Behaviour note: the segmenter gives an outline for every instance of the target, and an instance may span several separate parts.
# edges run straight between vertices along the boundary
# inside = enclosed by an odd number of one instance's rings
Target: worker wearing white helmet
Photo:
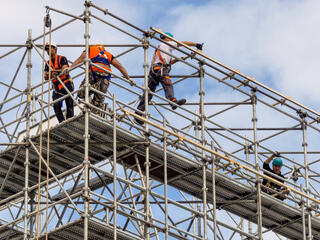
[[[52,97],[53,101],[54,101],[69,93],[66,90],[56,77],[68,68],[68,62],[66,57],[61,55],[57,55],[57,45],[51,41],[46,43],[45,47],[45,51],[46,51],[49,57],[50,61],[48,60],[44,70],[45,72],[45,79],[47,80],[51,79],[54,91]],[[62,110],[62,101],[57,101],[59,102],[54,103],[53,107],[57,118],[59,123],[65,120]],[[72,79],[68,73],[64,74],[59,76],[60,79],[68,89],[71,93],[74,89]],[[65,99],[67,112],[66,114],[66,118],[74,117],[74,112],[73,101],[70,96]],[[49,76],[49,65],[51,68],[51,76]]]
[[[186,99],[183,98],[179,100],[175,98],[173,86],[170,78],[169,73],[171,69],[171,65],[177,61],[164,52],[172,53],[174,49],[180,46],[179,44],[171,40],[169,37],[174,37],[171,33],[166,32],[164,35],[160,35],[160,38],[166,43],[160,43],[160,44],[154,54],[152,60],[151,68],[148,77],[148,85],[149,89],[153,92],[155,91],[160,82],[165,92],[165,97],[171,101],[176,104],[171,104],[171,107],[174,111],[177,107],[177,105],[182,105],[186,103]],[[189,46],[194,46],[201,51],[203,44],[187,41],[183,41],[181,42]],[[143,111],[145,110],[145,95],[143,94],[140,99],[140,102],[137,108],[138,110]],[[153,96],[152,94],[147,94],[149,103]],[[136,122],[139,124],[143,124],[143,121],[136,118]],[[140,112],[136,111],[136,114],[142,115]]]

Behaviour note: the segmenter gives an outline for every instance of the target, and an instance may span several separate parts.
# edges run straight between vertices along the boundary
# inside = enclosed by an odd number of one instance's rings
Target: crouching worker
[[[58,75],[65,72],[68,68],[68,62],[66,56],[57,55],[57,45],[51,41],[51,45],[47,42],[45,46],[45,50],[48,55],[50,60],[48,60],[44,70],[45,74],[44,76],[46,80],[52,79],[53,89],[53,93],[52,97],[53,101],[54,101],[68,94],[66,90],[57,78]],[[62,100],[57,102],[53,104],[54,111],[59,122],[60,123],[65,120],[62,110]],[[73,101],[70,95],[69,97],[65,98],[66,106],[66,118],[70,118],[74,116],[74,110]],[[72,79],[68,73],[67,73],[60,76],[59,77],[69,91],[71,92],[75,89],[72,81]],[[51,68],[51,76],[49,76],[49,68],[49,64]]]
[[[264,173],[266,175],[273,178],[278,181],[282,183],[284,183],[284,177],[281,173],[281,169],[283,165],[282,160],[283,159],[279,158],[279,153],[275,152],[277,153],[271,155],[263,164],[263,169],[266,170]],[[281,200],[284,200],[287,196],[289,191],[285,188],[269,180],[265,179],[263,179],[263,185],[262,190],[267,193]],[[272,160],[272,170],[269,165]],[[277,176],[274,176],[268,173],[271,173]]]
[[[104,46],[100,44],[96,44],[98,45],[89,46],[89,58],[91,62],[97,65],[103,69],[101,69],[93,65],[89,65],[89,83],[91,87],[101,92],[106,93],[109,85],[109,81],[111,78],[111,73],[104,71],[104,69],[111,72],[111,65],[117,68],[130,83],[131,85],[135,85],[135,82],[131,80],[126,70],[117,59],[113,57],[111,53],[105,50]],[[98,94],[90,90],[89,95],[93,94],[93,98],[89,101],[96,107],[100,109],[104,109],[104,95]],[[87,52],[83,51],[79,58],[71,65],[71,68],[81,63],[85,60]],[[85,97],[85,89],[83,88],[78,92],[78,97],[84,99]],[[95,108],[90,111],[95,114],[99,114],[101,112]],[[85,79],[81,82],[80,89],[85,83]]]

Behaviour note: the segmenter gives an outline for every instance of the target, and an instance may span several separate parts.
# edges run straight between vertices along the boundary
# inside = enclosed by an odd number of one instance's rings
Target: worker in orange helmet
[[[74,89],[74,87],[72,79],[68,73],[66,73],[66,69],[68,69],[68,62],[66,57],[57,54],[57,45],[53,42],[47,42],[45,46],[45,50],[49,56],[49,60],[48,60],[44,70],[44,76],[46,80],[52,79],[53,87],[54,91],[52,97],[53,101],[54,101],[68,94],[67,90],[63,86],[57,78],[58,74],[60,79],[71,93]],[[70,95],[69,97],[65,98],[66,106],[66,118],[70,118],[74,116],[74,109],[73,100]],[[62,110],[62,101],[57,101],[59,102],[54,103],[53,107],[57,118],[60,123],[65,120]],[[49,65],[51,68],[51,76],[49,76]],[[62,73],[63,75],[59,75]]]
[[[183,98],[179,100],[175,99],[173,86],[170,78],[169,73],[171,69],[171,65],[177,61],[176,59],[172,59],[172,57],[161,51],[169,52],[171,55],[175,48],[180,47],[180,44],[176,43],[169,38],[174,36],[170,33],[166,32],[163,36],[161,33],[160,37],[165,43],[161,43],[158,47],[153,56],[152,61],[151,67],[148,78],[148,87],[153,93],[160,82],[165,92],[165,97],[172,102],[171,107],[174,111],[177,107],[177,105],[182,105],[186,103],[186,99]],[[202,50],[203,44],[187,41],[183,41],[181,42],[189,46],[195,46],[198,50]],[[138,110],[143,111],[145,110],[145,95],[143,94],[140,99],[140,102],[137,108]],[[135,121],[139,124],[143,124],[143,122],[135,117]],[[149,103],[153,95],[148,94],[148,101]],[[141,112],[136,111],[136,114],[142,116]]]
[[[130,83],[131,85],[135,85],[135,81],[131,80],[125,68],[121,64],[110,52],[106,51],[103,45],[99,44],[95,45],[89,45],[89,58],[91,62],[97,65],[102,68],[99,68],[91,64],[90,63],[89,70],[89,83],[91,87],[104,93],[106,93],[109,85],[109,81],[111,78],[111,65],[117,68]],[[89,94],[93,94],[93,98],[90,99],[92,104],[98,108],[103,109],[104,105],[104,95],[99,94],[94,92],[90,92]],[[71,68],[84,61],[86,57],[86,53],[84,50],[78,59],[74,61],[70,68]],[[80,98],[85,98],[85,90],[84,88],[79,91],[78,96]],[[99,114],[100,111],[96,109],[92,109],[91,111],[96,114]],[[85,83],[85,79],[81,82],[80,89]]]

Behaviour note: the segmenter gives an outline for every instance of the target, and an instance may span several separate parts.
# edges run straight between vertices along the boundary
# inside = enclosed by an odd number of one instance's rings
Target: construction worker
[[[167,36],[172,37],[174,36],[170,33],[166,32],[165,35],[161,35],[159,37],[167,43],[160,43],[152,58],[152,62],[148,78],[148,87],[153,93],[160,82],[165,92],[165,97],[173,103],[176,103],[171,105],[171,107],[174,111],[177,107],[177,105],[182,105],[186,103],[186,99],[177,100],[174,95],[174,91],[172,83],[169,76],[169,73],[171,69],[171,65],[178,61],[170,56],[161,51],[162,50],[171,54],[176,47],[180,47],[181,45],[175,42],[170,40]],[[196,43],[188,41],[183,41],[181,42],[189,46],[195,46],[198,50],[202,50],[203,44]],[[137,108],[138,110],[143,111],[145,110],[145,95],[143,94],[140,99],[140,102]],[[136,122],[139,124],[143,124],[143,121],[136,118]],[[153,95],[148,94],[148,101],[149,103]],[[143,115],[136,110],[136,114],[141,116]]]
[[[57,45],[53,42],[47,42],[45,46],[45,50],[49,56],[50,64],[48,60],[44,70],[45,74],[44,76],[46,80],[52,79],[53,87],[54,91],[52,97],[53,101],[57,100],[68,93],[61,83],[58,81],[57,76],[61,73],[66,73],[59,76],[60,80],[63,82],[67,89],[71,92],[75,89],[71,78],[69,74],[64,72],[68,69],[68,62],[66,57],[57,54]],[[70,96],[65,98],[66,108],[66,118],[70,118],[74,116],[74,110],[73,101]],[[59,102],[54,103],[53,107],[57,118],[60,123],[65,120],[62,110],[62,101],[57,101]],[[49,76],[49,64],[51,68],[51,76]],[[51,45],[51,50],[49,49]]]
[[[284,183],[284,177],[281,173],[281,169],[283,165],[282,159],[280,157],[279,159],[280,155],[278,152],[276,152],[270,156],[263,164],[263,169],[266,170],[264,173],[266,175],[273,178],[278,181],[282,183]],[[279,185],[266,179],[263,179],[263,183],[262,184],[268,188],[263,187],[262,190],[267,193],[272,195],[281,200],[285,199],[288,192],[286,189]],[[273,168],[272,170],[269,165],[272,160],[272,164]],[[270,173],[277,175],[273,177]]]
[[[90,64],[89,69],[89,83],[91,87],[104,93],[106,93],[109,85],[109,81],[111,78],[111,73],[102,70],[105,69],[111,72],[111,65],[117,68],[130,83],[131,85],[135,85],[135,81],[131,80],[126,70],[117,59],[113,57],[111,53],[105,50],[104,46],[100,44],[96,44],[98,45],[89,46],[89,58],[92,63],[96,64],[103,69],[97,67]],[[104,105],[104,96],[93,92],[88,93],[94,95],[92,100],[90,99],[91,103],[98,108],[103,109]],[[77,60],[74,61],[70,68],[71,68],[84,61],[86,57],[86,52],[84,51]],[[80,98],[85,98],[85,90],[84,88],[79,91],[78,96]],[[94,109],[90,110],[97,115],[100,110]],[[85,83],[85,78],[80,85],[81,88]]]

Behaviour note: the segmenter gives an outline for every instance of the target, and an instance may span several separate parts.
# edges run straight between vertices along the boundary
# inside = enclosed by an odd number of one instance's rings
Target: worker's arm
[[[135,85],[136,83],[132,80],[130,78],[126,70],[119,61],[115,58],[113,58],[111,62],[111,64],[121,72],[125,78],[129,81],[131,85]]]
[[[273,160],[274,156],[273,154],[267,158],[265,162],[265,163],[269,165],[272,160]]]
[[[81,63],[85,60],[86,56],[86,52],[84,51],[79,57],[79,58],[74,61],[70,67],[71,68],[72,68],[77,65]]]
[[[201,43],[197,43],[189,41],[182,41],[182,43],[186,45],[191,47],[195,47],[199,50],[202,50],[203,46],[203,42],[201,45]],[[182,45],[178,44],[178,48],[179,47]]]
[[[272,161],[274,157],[279,157],[280,154],[276,151],[276,152],[271,155],[265,162],[265,163],[269,165],[271,161]]]

